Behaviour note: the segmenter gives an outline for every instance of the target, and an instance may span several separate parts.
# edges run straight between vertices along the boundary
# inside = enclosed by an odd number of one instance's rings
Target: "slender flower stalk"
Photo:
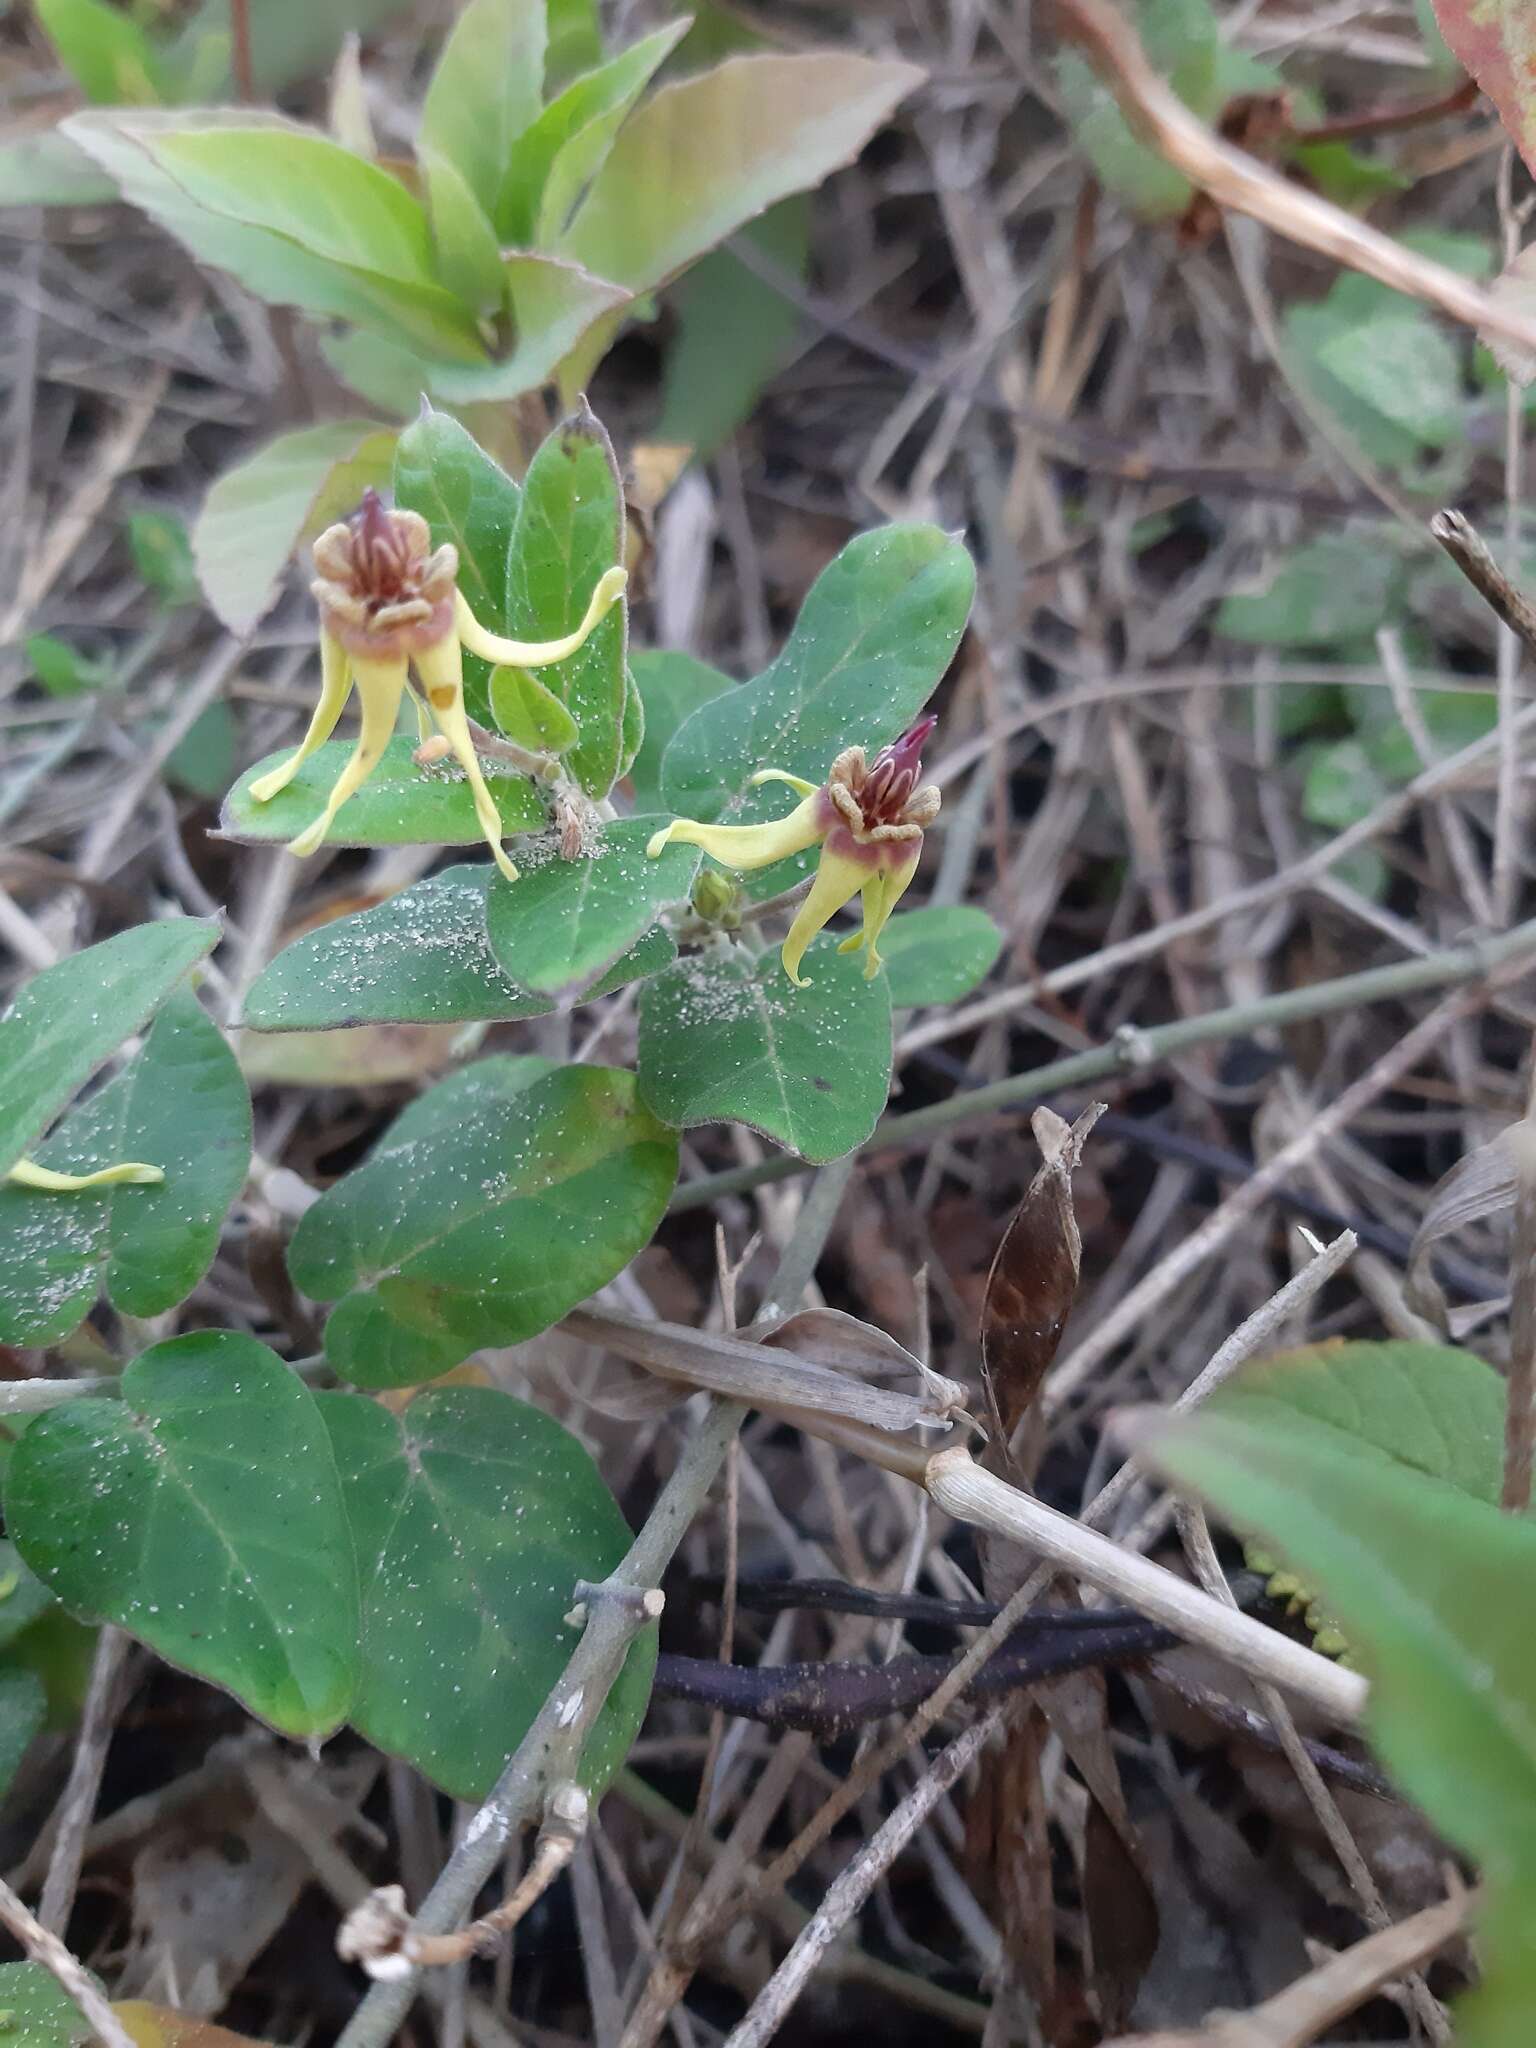
[[[838,947],[844,953],[865,949],[865,978],[873,978],[882,963],[878,950],[879,935],[916,872],[924,831],[938,815],[942,798],[936,786],[919,786],[921,749],[938,721],[929,713],[867,763],[863,747],[850,747],[837,756],[823,786],[772,768],[751,777],[752,784],[782,782],[802,796],[798,807],[778,821],[752,826],[711,825],[678,818],[651,838],[646,851],[653,858],[672,840],[695,844],[726,866],[742,870],[760,868],[820,844],[822,850],[810,891],[800,906],[780,954],[784,969],[795,986],[807,986],[798,969],[810,942],[854,895],[862,897],[863,927]]]
[[[458,553],[450,543],[431,551],[428,523],[414,512],[387,509],[371,488],[353,518],[328,528],[313,545],[317,578],[312,585],[321,617],[321,693],[304,738],[286,763],[249,785],[254,801],[267,803],[292,781],[299,768],[332,734],[354,686],[362,707],[359,737],[320,814],[288,844],[293,854],[303,857],[319,848],[341,808],[377,768],[395,728],[403,698],[410,692],[424,744],[434,724],[470,784],[476,816],[500,871],[512,881],[518,873],[502,847],[502,823],[474,746],[463,701],[463,649],[494,663],[524,669],[559,663],[577,651],[623,593],[628,575],[618,567],[600,577],[576,631],[547,642],[521,642],[494,634],[479,623],[457,585]],[[414,664],[421,695],[411,685],[408,672]]]

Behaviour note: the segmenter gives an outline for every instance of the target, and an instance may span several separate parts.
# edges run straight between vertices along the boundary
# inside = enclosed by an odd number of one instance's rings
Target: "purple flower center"
[[[903,811],[918,785],[922,773],[921,750],[938,723],[935,714],[925,714],[903,734],[875,755],[856,794],[866,828],[902,822]]]

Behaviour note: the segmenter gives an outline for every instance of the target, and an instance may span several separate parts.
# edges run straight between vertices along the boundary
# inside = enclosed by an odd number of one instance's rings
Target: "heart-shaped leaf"
[[[170,1309],[190,1293],[215,1256],[222,1219],[244,1181],[250,1162],[252,1108],[234,1053],[189,990],[173,993],[139,1052],[111,1082],[74,1110],[32,1156],[38,1165],[65,1173],[89,1173],[127,1159],[161,1167],[162,1184],[109,1186],[62,1194],[0,1184],[0,1341],[38,1346],[56,1341],[81,1321],[102,1289],[122,1313],[148,1317]]]
[[[323,843],[333,846],[377,846],[411,844],[473,845],[484,843],[469,784],[452,761],[419,767],[413,758],[416,742],[399,735],[391,740],[371,778],[341,808]],[[290,785],[263,804],[250,797],[250,783],[286,760],[292,749],[283,749],[254,764],[236,783],[225,800],[219,828],[222,836],[248,845],[289,841],[321,813],[331,788],[353,750],[350,741],[330,741],[303,763]],[[481,766],[507,835],[539,829],[548,823],[545,808],[528,777],[485,759]]]
[[[896,737],[915,718],[952,659],[973,600],[974,567],[960,542],[929,525],[893,525],[854,539],[841,552],[810,590],[785,650],[762,675],[705,703],[681,724],[662,758],[662,781],[668,810],[711,821],[733,800],[732,822],[754,822],[784,812],[785,791],[774,785],[742,794],[750,774],[768,765],[820,782],[838,752],[850,743],[876,747]]]
[[[221,938],[215,920],[170,919],[128,930],[46,968],[29,980],[0,1021],[0,1175],[17,1162],[96,1069],[160,1007],[190,970]]]
[[[701,859],[697,848],[679,844],[667,845],[654,860],[645,854],[646,843],[664,821],[653,817],[621,820],[606,825],[578,860],[561,859],[556,841],[548,838],[518,852],[519,880],[513,884],[497,878],[486,905],[490,945],[506,972],[530,990],[554,992],[581,987],[626,952],[656,919],[663,907],[685,900]]]
[[[480,1346],[512,1344],[536,1334],[614,1277],[649,1240],[672,1192],[677,1170],[677,1139],[636,1102],[633,1075],[596,1066],[555,1066],[542,1059],[500,1057],[475,1063],[424,1094],[401,1116],[375,1154],[322,1195],[300,1221],[288,1257],[295,1284],[316,1300],[339,1302],[326,1327],[326,1352],[339,1375],[365,1386],[401,1385],[439,1376]]]
[[[968,905],[929,906],[892,917],[879,940],[894,1007],[901,1008],[951,1002],[967,994],[989,973],[1001,950],[1002,934],[987,912]]]
[[[663,1121],[683,1127],[725,1119],[748,1123],[816,1164],[843,1156],[867,1139],[885,1105],[890,1081],[892,1046],[890,994],[883,977],[865,980],[861,958],[839,954],[835,940],[821,939],[806,953],[806,988],[791,984],[775,951],[755,962],[744,952],[719,952],[688,957],[644,985],[640,1001],[639,1077],[642,1097]]]
[[[461,1800],[482,1800],[558,1678],[579,1636],[567,1622],[577,1579],[604,1577],[628,1551],[631,1533],[587,1452],[551,1418],[497,1390],[447,1387],[418,1395],[399,1417],[357,1395],[323,1394],[318,1402],[331,1431],[357,1547],[363,1593],[363,1671],[353,1722],[376,1746],[409,1762]],[[644,1714],[656,1657],[655,1631],[647,1630],[635,1644],[583,1753],[582,1780],[598,1792],[627,1754]]]
[[[285,1734],[327,1734],[347,1716],[357,1674],[357,1578],[352,1545],[331,1447],[310,1392],[265,1346],[238,1332],[202,1332],[169,1340],[142,1353],[122,1374],[122,1400],[73,1400],[36,1417],[14,1449],[6,1485],[6,1521],[23,1558],[69,1608],[122,1625],[171,1662],[230,1690],[255,1714]]]
[[[623,494],[611,443],[596,417],[585,406],[543,441],[529,466],[507,565],[509,631],[518,639],[551,640],[577,628],[601,575],[624,562]],[[577,651],[566,660],[534,672],[568,710],[580,733],[565,766],[591,797],[605,799],[619,771],[626,686],[627,608],[622,602],[614,606]]]

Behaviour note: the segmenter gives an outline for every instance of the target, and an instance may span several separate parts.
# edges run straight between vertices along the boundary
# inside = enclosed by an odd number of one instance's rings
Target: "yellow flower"
[[[431,551],[428,523],[414,512],[387,509],[371,488],[353,518],[328,528],[313,545],[318,578],[312,586],[321,614],[321,694],[304,739],[283,766],[250,784],[251,797],[268,803],[334,731],[354,683],[361,703],[361,729],[353,753],[332,786],[321,814],[290,843],[289,851],[302,857],[318,849],[341,807],[374,772],[393,733],[413,662],[426,704],[412,693],[424,742],[431,717],[470,784],[476,815],[500,871],[511,881],[518,873],[501,846],[502,824],[474,747],[463,700],[462,649],[498,664],[530,669],[562,661],[578,650],[624,591],[628,575],[616,567],[600,577],[577,630],[552,642],[514,642],[482,627],[457,586],[458,554],[451,544]]]
[[[866,949],[865,976],[872,979],[880,967],[879,934],[914,875],[921,852],[923,831],[940,812],[940,791],[932,785],[919,787],[920,751],[937,722],[930,713],[867,763],[863,747],[852,747],[839,754],[821,787],[779,770],[765,770],[751,778],[754,785],[777,780],[796,790],[803,800],[789,815],[775,822],[752,826],[718,826],[679,818],[652,837],[646,851],[654,858],[672,840],[698,845],[723,864],[743,871],[763,867],[820,843],[822,850],[810,891],[800,906],[780,954],[784,969],[796,986],[808,985],[798,971],[809,942],[854,895],[862,896],[863,928],[840,946],[842,953]]]

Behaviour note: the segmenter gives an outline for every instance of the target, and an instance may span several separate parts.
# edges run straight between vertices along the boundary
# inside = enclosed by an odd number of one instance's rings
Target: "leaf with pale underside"
[[[628,120],[556,248],[598,274],[639,292],[654,289],[774,202],[815,185],[854,156],[925,74],[912,65],[833,51],[802,55],[758,55],[733,58],[701,75],[663,88]]]
[[[452,1387],[422,1393],[398,1417],[356,1395],[322,1394],[319,1405],[331,1431],[356,1541],[362,1584],[362,1677],[353,1722],[379,1749],[404,1758],[443,1789],[464,1800],[482,1800],[561,1673],[580,1634],[568,1620],[578,1579],[603,1579],[628,1551],[631,1533],[588,1453],[551,1418],[495,1389]],[[599,1792],[628,1751],[644,1715],[656,1656],[655,1631],[647,1628],[635,1643],[583,1752],[580,1779]]]
[[[296,549],[355,508],[367,487],[381,488],[388,482],[395,443],[394,432],[369,419],[353,418],[281,434],[223,473],[211,487],[192,531],[197,573],[211,605],[232,632],[246,633],[274,602],[280,579]]]
[[[437,279],[427,218],[417,201],[390,175],[317,131],[254,109],[210,109],[184,112],[100,112],[70,116],[63,131],[114,177],[124,197],[172,233],[199,260],[229,272],[258,297],[317,315],[344,318],[397,336],[432,355],[472,363],[485,360],[473,314]]]
[[[357,1572],[333,1456],[311,1392],[269,1349],[239,1332],[201,1332],[153,1346],[125,1369],[121,1400],[81,1399],[55,1408],[33,1420],[12,1454],[6,1485],[6,1522],[27,1563],[69,1608],[128,1629],[169,1661],[233,1692],[252,1712],[287,1734],[325,1734],[341,1723],[351,1705],[357,1670]]]

